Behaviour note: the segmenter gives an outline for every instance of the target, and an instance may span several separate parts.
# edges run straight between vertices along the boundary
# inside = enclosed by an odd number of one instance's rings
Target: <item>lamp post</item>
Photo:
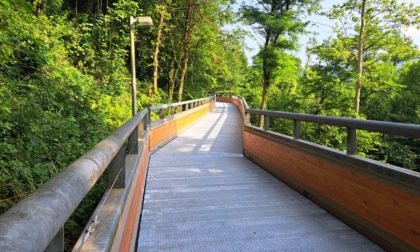
[[[141,25],[152,25],[152,19],[149,17],[139,17],[135,18],[131,16],[130,17],[130,27],[131,57],[131,64],[132,72],[131,70],[132,76],[131,75],[132,83],[132,112],[133,116],[135,115],[137,111],[136,100],[136,82],[135,61],[135,53],[134,32],[134,25],[137,23]]]

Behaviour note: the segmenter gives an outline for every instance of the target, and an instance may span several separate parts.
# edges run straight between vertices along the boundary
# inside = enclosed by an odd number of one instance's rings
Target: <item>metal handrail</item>
[[[300,122],[302,121],[323,124],[345,127],[347,128],[347,154],[352,155],[356,154],[357,147],[356,134],[356,130],[364,130],[388,134],[393,134],[413,138],[420,138],[420,125],[389,122],[348,118],[342,118],[338,117],[303,114],[265,110],[249,109],[245,109],[246,114],[250,114],[265,115],[265,122],[264,129],[269,130],[269,118],[271,117],[294,120],[294,139],[300,139]]]
[[[63,246],[63,226],[73,212],[104,172],[108,169],[110,176],[109,189],[114,187],[123,188],[128,184],[125,180],[125,158],[127,153],[136,154],[137,158],[141,156],[139,152],[139,140],[147,135],[150,127],[150,112],[167,108],[181,107],[178,112],[182,112],[182,106],[185,105],[185,110],[215,101],[215,96],[187,101],[152,107],[143,110],[116,130],[86,153],[9,210],[0,216],[0,251],[50,251],[61,250]]]
[[[203,101],[204,102],[210,100],[211,102],[212,97],[206,97],[208,98],[204,98],[192,100],[180,102],[171,103],[169,104],[165,104],[157,106],[150,107],[150,110],[153,111],[168,108],[170,108],[186,104],[189,104]]]
[[[159,114],[160,119],[166,118],[165,117],[165,109],[171,108],[171,112],[170,115],[174,115],[202,105],[205,104],[209,103],[215,100],[217,98],[213,95],[206,98],[197,99],[193,100],[186,101],[174,103],[157,106],[149,107],[150,111],[160,111]]]
[[[245,109],[249,109],[249,107],[246,101],[243,97],[236,95],[232,95],[232,98],[235,98],[241,101],[243,105],[243,106]]]
[[[213,101],[215,97],[211,96],[210,97],[198,99],[186,101],[174,103],[161,105],[157,106],[150,107],[150,109],[151,111],[160,110],[162,109],[176,107],[181,105],[197,103],[202,102],[206,103],[208,101]]]
[[[248,113],[262,115],[272,117],[301,121],[331,125],[363,130],[388,134],[392,134],[415,138],[420,137],[420,125],[390,122],[370,120],[365,120],[359,119],[317,115],[283,112],[267,110],[247,109],[246,112]]]
[[[61,172],[49,180],[26,198],[0,216],[0,247],[2,251],[44,251],[56,237],[69,217],[104,172],[113,161],[114,157],[120,157],[120,153],[125,154],[126,149],[136,152],[138,143],[138,134],[148,129],[148,125],[149,111],[146,109],[136,115],[74,162]],[[139,128],[140,124],[144,126],[144,129]]]

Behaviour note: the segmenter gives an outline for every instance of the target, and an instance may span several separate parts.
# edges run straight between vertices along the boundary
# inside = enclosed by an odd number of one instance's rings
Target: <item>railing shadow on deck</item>
[[[284,182],[382,247],[391,251],[420,251],[420,173],[398,167],[355,155],[356,151],[356,130],[360,129],[387,134],[394,134],[414,138],[420,138],[420,125],[395,123],[332,117],[249,109],[244,99],[238,96],[221,94],[217,96],[217,101],[230,102],[237,106],[243,117],[243,150],[246,157]],[[312,122],[336,126],[347,127],[348,139],[347,153],[300,139],[300,121]],[[294,136],[289,136],[268,130],[269,117],[289,119],[294,121]],[[264,115],[266,128],[259,128],[250,124],[250,114]]]
[[[151,137],[158,135],[154,130],[168,121],[164,119],[160,122],[150,123],[150,113],[155,110],[179,107],[172,111],[172,117],[169,121],[175,122],[184,120],[189,124],[212,109],[215,103],[214,96],[195,100],[149,108],[143,110],[69,166],[16,205],[0,216],[0,251],[64,251],[64,224],[86,195],[105,171],[109,173],[109,187],[91,218],[73,251],[107,251],[111,250],[126,251],[133,251],[137,241],[137,228],[139,220],[150,152],[153,144],[162,144]],[[179,127],[175,127],[171,134],[176,134],[181,129],[185,127],[185,122]],[[165,112],[160,112],[161,119],[165,116]]]

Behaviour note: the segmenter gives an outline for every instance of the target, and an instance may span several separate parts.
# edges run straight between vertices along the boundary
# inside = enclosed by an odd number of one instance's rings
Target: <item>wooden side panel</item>
[[[274,175],[281,179],[285,179],[296,189],[304,190],[314,197],[319,196],[326,199],[332,204],[337,205],[336,209],[346,209],[356,218],[360,219],[360,223],[367,222],[366,226],[374,227],[366,234],[385,248],[392,250],[398,249],[420,250],[420,196],[412,194],[395,186],[391,181],[387,182],[385,178],[376,179],[357,169],[323,158],[293,147],[285,145],[276,141],[249,131],[244,131],[244,144],[246,156]],[[380,237],[386,233],[386,237]],[[335,209],[327,209],[330,211]]]
[[[133,179],[134,179],[133,183],[134,187],[130,193],[127,200],[129,209],[124,219],[124,228],[119,249],[119,251],[134,251],[136,245],[137,233],[142,206],[145,188],[146,178],[150,153],[149,142],[146,137],[143,152],[138,164],[139,166]]]
[[[232,100],[234,100],[230,97],[216,97],[216,101],[219,102],[227,102],[232,103]]]
[[[244,114],[244,109],[242,105],[238,100],[234,99],[232,99],[231,103],[237,107],[243,118]]]
[[[231,103],[237,107],[242,116],[244,116],[243,113],[243,109],[244,109],[242,105],[239,100],[235,99],[236,98],[226,97],[216,97],[216,101],[219,102],[224,102]]]
[[[180,114],[175,117],[163,122],[162,124],[152,127],[150,135],[150,149],[152,149],[165,141],[174,137],[180,132],[200,118],[205,115],[214,108],[215,102],[206,105],[198,108],[187,111]]]

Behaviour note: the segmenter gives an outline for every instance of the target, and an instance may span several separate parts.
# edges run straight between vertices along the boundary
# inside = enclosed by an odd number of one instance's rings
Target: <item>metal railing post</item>
[[[149,128],[151,121],[151,110],[149,106],[147,109],[147,115],[145,115],[145,117],[143,119],[144,132],[143,137],[145,133]]]
[[[357,133],[355,128],[347,128],[347,155],[355,155],[357,151],[357,141],[356,137]]]
[[[128,152],[131,154],[137,154],[138,152],[138,147],[139,131],[140,127],[139,129],[138,125],[130,135],[128,139]]]
[[[125,166],[126,152],[125,145],[123,145],[118,152],[111,162],[108,167],[109,173],[109,180],[108,186],[111,188],[114,183],[113,189],[114,188],[125,188]]]
[[[264,130],[267,130],[265,131],[269,130],[270,126],[270,117],[268,116],[264,116]]]
[[[250,125],[250,113],[246,112],[245,113],[245,123],[246,125]]]
[[[299,121],[295,119],[294,122],[294,139],[301,139],[301,132],[300,125],[300,121]]]

